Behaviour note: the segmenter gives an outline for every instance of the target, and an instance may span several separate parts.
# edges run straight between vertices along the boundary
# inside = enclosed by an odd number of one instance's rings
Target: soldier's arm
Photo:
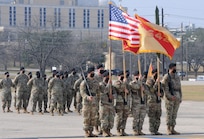
[[[173,97],[170,92],[169,90],[169,86],[168,81],[169,83],[168,78],[168,74],[166,74],[163,78],[161,82],[163,89],[165,95],[168,100],[172,100],[172,96]]]
[[[142,82],[140,81],[136,82],[138,83],[133,83],[135,82],[133,81],[129,83],[130,88],[134,90],[139,90],[141,87]]]
[[[83,81],[82,82],[80,85],[80,91],[81,95],[84,99],[88,99],[89,95],[88,97],[86,90],[87,91],[86,87],[86,83],[87,82]]]
[[[1,80],[0,85],[0,89],[4,88],[3,87],[3,80]]]
[[[29,89],[30,90],[33,84],[33,79],[30,79],[27,83],[27,85]]]
[[[81,79],[79,79],[75,81],[74,86],[73,85],[74,90],[78,90],[78,88],[81,82]]]

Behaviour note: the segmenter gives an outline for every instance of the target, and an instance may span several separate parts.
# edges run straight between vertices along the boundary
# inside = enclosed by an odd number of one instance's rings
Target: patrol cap
[[[171,68],[176,67],[176,63],[170,63],[169,65],[169,69],[173,69]]]
[[[48,76],[45,74],[42,76],[45,78]]]
[[[72,67],[71,72],[76,71],[76,70],[77,69],[73,68]]]
[[[152,75],[153,74],[157,72],[157,69],[153,69],[152,71]]]
[[[109,71],[104,70],[106,71],[103,73],[103,77],[105,77],[109,76]]]
[[[36,75],[39,75],[40,73],[40,71],[36,71]]]
[[[103,64],[98,64],[97,67],[97,69],[103,68],[104,67]]]
[[[9,72],[8,71],[3,74],[5,75],[9,75]]]
[[[22,67],[21,66],[20,71],[25,70],[25,69],[26,68]]]
[[[140,75],[139,74],[139,71],[135,71],[133,75],[136,76]]]
[[[120,76],[124,75],[123,71],[119,71],[117,75]]]
[[[87,73],[90,73],[94,71],[95,70],[94,66],[92,66],[88,68]]]

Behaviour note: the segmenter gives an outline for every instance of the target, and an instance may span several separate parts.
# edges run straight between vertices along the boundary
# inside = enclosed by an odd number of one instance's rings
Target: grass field
[[[204,86],[200,85],[190,85],[188,86],[182,86],[183,100],[199,101],[204,101]]]

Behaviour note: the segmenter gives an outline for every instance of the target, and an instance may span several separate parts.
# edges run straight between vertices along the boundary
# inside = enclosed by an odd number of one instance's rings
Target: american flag
[[[122,11],[122,10],[117,7],[110,4],[109,7],[110,12],[109,27],[109,38],[115,40],[124,40],[128,42],[130,46],[138,46],[140,43],[140,35],[138,29],[138,25],[141,23],[135,18],[131,17],[126,13]]]

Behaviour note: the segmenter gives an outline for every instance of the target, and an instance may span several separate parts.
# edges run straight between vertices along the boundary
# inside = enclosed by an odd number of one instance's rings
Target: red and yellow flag
[[[180,46],[180,42],[166,29],[165,28],[155,24],[151,23],[145,19],[137,15],[136,14],[136,18],[141,22],[138,29],[141,36],[140,37],[140,47],[138,48],[128,45],[129,44],[124,41],[123,40],[124,50],[126,51],[130,51],[136,54],[143,53],[160,53],[165,55],[172,59],[173,56],[176,49]]]

